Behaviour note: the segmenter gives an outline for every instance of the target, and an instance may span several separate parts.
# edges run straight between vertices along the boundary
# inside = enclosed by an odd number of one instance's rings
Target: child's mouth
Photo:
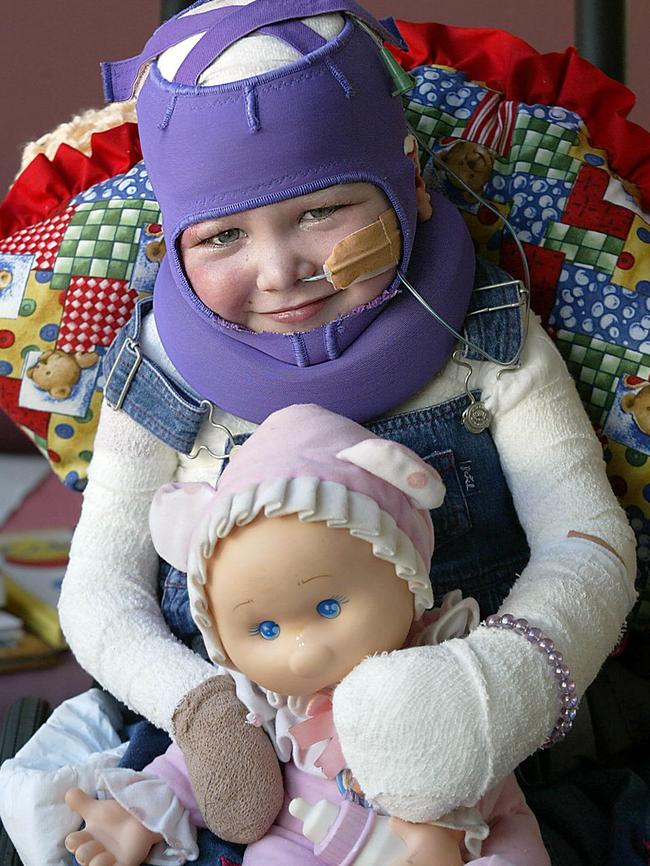
[[[327,301],[333,295],[326,295],[325,297],[294,307],[262,314],[275,321],[285,323],[299,323],[307,321],[319,313],[322,309]]]

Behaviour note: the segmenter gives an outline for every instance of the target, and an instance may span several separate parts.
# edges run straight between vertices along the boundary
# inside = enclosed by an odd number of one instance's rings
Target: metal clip
[[[464,382],[465,391],[470,403],[462,413],[461,420],[464,426],[470,433],[479,434],[488,428],[491,422],[491,414],[483,402],[476,399],[469,388],[469,382],[473,372],[472,366],[462,358],[462,350],[458,349],[452,354],[452,360],[460,366],[465,367],[468,371]]]
[[[481,308],[467,313],[466,318],[485,313],[489,313],[507,309],[515,309],[527,306],[529,293],[521,280],[512,279],[504,282],[478,287],[474,289],[476,293],[510,285],[516,285],[519,300],[516,302]]]
[[[105,396],[108,392],[109,384],[125,350],[127,348],[135,354],[135,360],[128,374],[116,403],[112,404],[106,396],[106,401],[111,409],[118,412],[121,408],[132,381],[142,361],[143,357],[138,344],[130,337],[126,337],[112,366],[104,386]]]
[[[216,460],[223,461],[232,459],[233,455],[242,447],[235,443],[233,434],[226,426],[215,422],[213,418],[213,404],[207,400],[202,400],[200,404],[201,410],[209,412],[208,423],[215,429],[223,431],[226,435],[226,446],[230,445],[230,449],[228,452],[221,454],[216,453],[206,445],[202,444],[198,446],[195,443],[188,456],[189,459],[196,459],[202,451],[207,452],[209,456]]]

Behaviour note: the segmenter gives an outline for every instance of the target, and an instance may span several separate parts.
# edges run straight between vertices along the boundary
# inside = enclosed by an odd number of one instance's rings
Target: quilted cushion
[[[0,405],[47,455],[55,470],[69,487],[83,490],[102,393],[101,358],[121,326],[129,319],[136,299],[151,292],[164,247],[159,209],[142,163],[135,125],[127,124],[93,136],[93,154],[89,157],[63,145],[52,162],[39,155],[22,173],[0,210]]]
[[[610,480],[637,534],[640,600],[632,621],[637,628],[650,629],[650,134],[624,119],[634,103],[633,95],[569,49],[562,54],[540,55],[520,40],[502,31],[482,31],[398,22],[411,53],[394,52],[415,78],[417,84],[407,97],[407,114],[412,125],[438,157],[435,161],[423,154],[423,165],[462,211],[479,252],[519,278],[524,276],[518,249],[497,213],[509,221],[526,253],[531,279],[533,305],[564,357],[603,445]],[[446,175],[441,166],[448,166],[493,206],[496,213],[479,203],[459,182]]]

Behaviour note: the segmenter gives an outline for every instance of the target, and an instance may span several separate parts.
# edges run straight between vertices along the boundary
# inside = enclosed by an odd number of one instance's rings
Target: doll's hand
[[[392,815],[414,822],[432,822],[462,806],[476,804],[489,788],[505,777],[518,763],[540,746],[552,728],[560,706],[558,689],[540,652],[519,635],[506,631],[478,628],[468,638],[448,640],[437,646],[416,647],[366,658],[335,688],[333,696],[334,721],[345,760],[368,800]]]
[[[463,862],[460,851],[460,845],[464,837],[464,832],[453,830],[430,824],[416,824],[407,822],[394,817],[390,819],[390,827],[406,844],[408,852],[404,859],[395,863],[391,863],[390,866],[462,866]]]
[[[281,772],[273,745],[264,730],[246,722],[247,710],[237,697],[232,679],[226,676],[216,676],[200,685],[186,696],[175,712],[173,719],[175,739],[183,754],[199,809],[209,829],[225,841],[249,844],[261,838],[271,826],[283,803],[284,791]]]
[[[88,796],[79,788],[69,789],[65,796],[66,802],[71,809],[79,814],[86,824],[84,829],[69,834],[65,840],[65,848],[75,856],[82,866],[139,866],[146,861],[152,847],[163,838],[160,834],[150,831],[115,800],[97,800]]]

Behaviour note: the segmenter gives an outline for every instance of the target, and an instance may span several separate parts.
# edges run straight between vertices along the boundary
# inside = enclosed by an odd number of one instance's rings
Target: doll
[[[245,851],[244,866],[273,863],[292,864],[354,863],[353,848],[364,850],[356,835],[366,833],[363,807],[348,802],[361,793],[349,773],[331,719],[331,690],[365,657],[462,637],[479,623],[478,604],[452,591],[435,611],[427,568],[435,545],[429,510],[441,506],[445,488],[436,470],[408,449],[375,436],[356,423],[314,405],[297,405],[271,414],[233,457],[214,488],[207,484],[167,485],[154,496],[150,519],[153,540],[164,559],[188,572],[192,613],[201,630],[210,659],[235,682],[238,694],[249,711],[249,723],[265,727],[284,765],[288,799],[270,833]],[[105,846],[120,863],[135,866],[142,860],[165,863],[195,858],[198,854],[191,826],[199,821],[178,746],[171,746],[166,757],[156,759],[141,775],[122,769],[106,771],[102,785],[118,802],[92,800],[76,789],[66,799],[86,819],[86,829],[70,835],[65,843],[81,863],[96,866]],[[506,779],[475,808],[458,809],[435,825],[410,825],[392,818],[392,858],[387,853],[362,861],[370,866],[396,866],[406,862],[432,866],[459,866],[463,862],[541,866],[549,862],[534,821],[513,778]],[[334,812],[319,832],[313,810],[301,799],[329,802]],[[305,818],[305,832],[316,840],[316,851],[300,832],[297,814]],[[152,860],[148,847],[161,842]],[[348,791],[344,801],[339,786]]]
[[[84,505],[59,603],[62,627],[80,663],[117,698],[172,735],[183,752],[203,816],[211,830],[229,840],[248,842],[263,836],[283,803],[282,776],[265,729],[245,724],[244,707],[194,648],[201,637],[186,610],[185,578],[170,563],[160,565],[145,519],[156,488],[173,480],[213,481],[229,428],[237,436],[249,433],[272,412],[295,402],[317,402],[431,458],[442,474],[449,493],[435,517],[444,540],[430,572],[437,597],[456,587],[477,598],[484,615],[497,613],[540,630],[561,646],[578,695],[583,692],[616,642],[621,624],[634,601],[634,539],[605,477],[600,448],[562,360],[534,318],[518,307],[518,294],[497,285],[487,313],[483,287],[507,281],[502,272],[476,260],[463,220],[446,199],[423,191],[416,152],[378,42],[401,40],[354,2],[327,0],[256,1],[232,7],[209,0],[162,26],[138,57],[104,70],[110,99],[126,99],[137,91],[138,120],[145,159],[162,212],[167,244],[152,303],[145,300],[106,357],[107,384]],[[558,684],[536,645],[513,628],[475,629],[461,645],[419,647],[364,659],[333,691],[333,712],[344,755],[365,794],[389,813],[414,822],[429,822],[485,795],[529,753],[566,732]],[[347,287],[338,289],[323,266],[348,238],[363,262]],[[466,322],[468,349],[402,289],[401,275],[416,287],[457,334]],[[485,409],[481,428],[468,429],[461,420],[479,392]],[[235,793],[213,781],[237,773],[242,783]],[[203,717],[230,721],[208,731]],[[466,356],[459,367],[452,355],[464,347]],[[514,358],[516,366],[501,376],[502,364]]]

